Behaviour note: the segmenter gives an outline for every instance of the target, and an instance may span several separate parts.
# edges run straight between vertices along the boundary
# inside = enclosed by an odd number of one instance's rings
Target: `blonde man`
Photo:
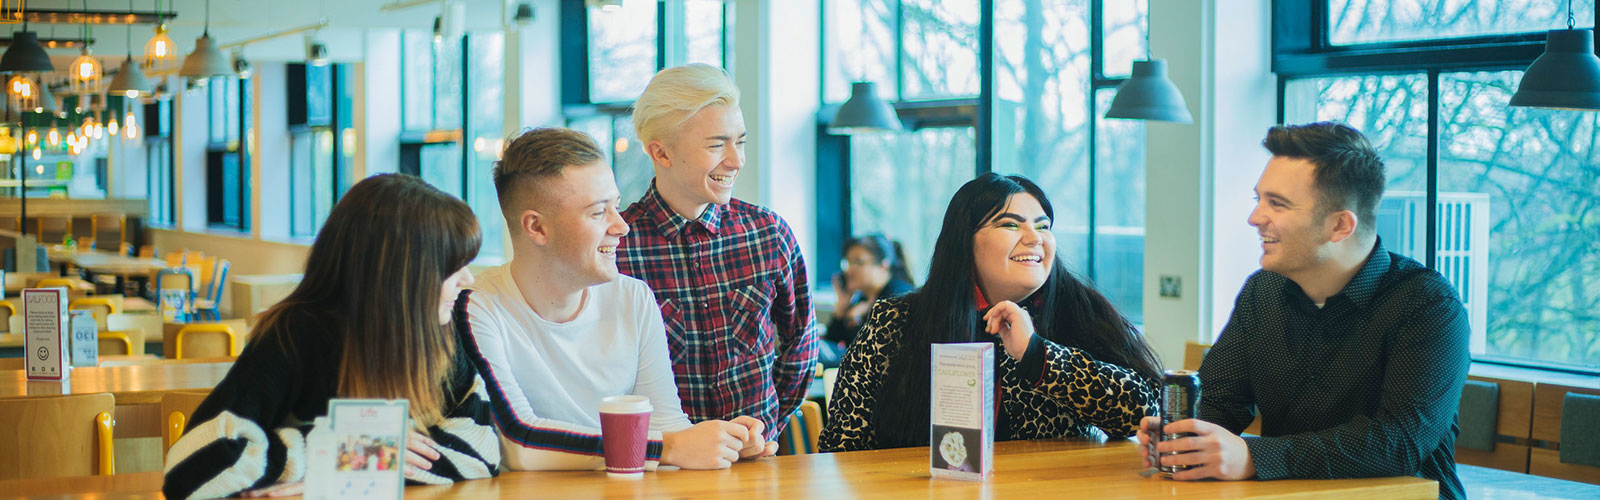
[[[776,444],[762,440],[762,424],[750,416],[692,424],[681,410],[662,330],[662,319],[649,288],[641,281],[618,274],[613,251],[629,230],[617,211],[619,193],[599,146],[579,131],[549,128],[528,131],[510,142],[492,176],[512,237],[514,257],[508,264],[482,272],[466,309],[472,332],[467,350],[486,379],[494,424],[500,432],[506,467],[516,470],[593,469],[603,464],[598,406],[602,398],[622,394],[644,395],[653,403],[646,466],[661,463],[699,469],[725,468],[739,459],[776,452]]]
[[[656,178],[644,196],[621,214],[633,231],[617,251],[620,270],[651,285],[663,315],[676,378],[684,409],[692,420],[730,419],[737,415],[757,416],[766,426],[765,438],[774,437],[805,396],[816,358],[815,324],[803,258],[788,224],[771,210],[732,198],[732,188],[745,163],[746,128],[739,106],[739,92],[725,71],[700,63],[664,69],[655,76],[635,104],[633,119],[636,132],[653,164]]]

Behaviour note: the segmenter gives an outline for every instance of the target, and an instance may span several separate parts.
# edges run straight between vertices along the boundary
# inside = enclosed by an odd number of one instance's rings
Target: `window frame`
[[[1438,269],[1439,220],[1438,209],[1440,146],[1440,82],[1442,74],[1475,71],[1524,70],[1544,52],[1546,33],[1527,33],[1344,45],[1334,45],[1329,42],[1328,0],[1316,0],[1308,10],[1302,2],[1291,0],[1272,0],[1272,68],[1277,80],[1277,123],[1284,123],[1286,116],[1286,89],[1290,80],[1322,77],[1426,73],[1428,94],[1428,122],[1426,140],[1425,256],[1420,261],[1430,269]],[[1473,353],[1472,361],[1588,375],[1600,375],[1600,366],[1585,367],[1539,360]],[[1595,12],[1596,26],[1600,26],[1600,7]]]
[[[976,158],[973,177],[994,171],[992,134],[995,93],[995,0],[979,0],[978,49],[979,94],[974,97],[917,101],[900,99],[904,89],[904,43],[903,0],[889,0],[895,2],[897,21],[894,31],[893,106],[907,132],[933,127],[973,126]],[[827,0],[819,3],[820,32],[819,43],[819,102],[823,103],[817,115],[817,166],[816,175],[818,218],[814,271],[818,277],[830,276],[839,271],[843,243],[854,235],[852,225],[850,136],[829,134],[828,128],[842,103],[827,103]],[[1087,206],[1086,260],[1081,263],[1081,274],[1093,282],[1099,272],[1096,259],[1099,222],[1098,210],[1099,134],[1097,119],[1104,112],[1095,98],[1102,89],[1114,89],[1127,80],[1129,76],[1107,76],[1104,67],[1105,46],[1104,0],[1087,0],[1089,5],[1089,39],[1090,78],[1085,89],[1086,131],[1087,194],[1083,201]]]
[[[588,7],[584,0],[561,0],[559,16],[559,30],[561,34],[560,63],[563,70],[560,83],[563,126],[570,126],[574,121],[604,117],[610,122],[610,129],[615,130],[617,120],[631,115],[634,101],[592,101],[590,91],[590,75],[589,52],[590,45]],[[670,21],[674,18],[668,8],[680,9],[676,19],[682,20],[681,5],[674,7],[667,5],[681,0],[657,0],[656,25],[656,72],[666,68],[677,55],[669,55],[670,37],[684,37],[683,26],[670,26]],[[721,0],[723,4],[721,38],[722,58],[720,67],[731,72],[733,40],[730,30],[734,0]],[[615,174],[618,167],[616,154],[609,153],[609,166]],[[611,144],[601,144],[601,148],[611,148]]]
[[[208,103],[208,130],[206,150],[206,171],[207,229],[246,233],[252,230],[252,215],[251,206],[252,192],[250,160],[247,138],[250,132],[249,123],[251,116],[250,102],[253,98],[250,88],[251,78],[217,77],[207,83]],[[227,103],[230,91],[236,104],[222,114],[223,123],[217,123],[217,111],[209,108],[216,104],[218,91],[223,93],[222,102]],[[237,189],[237,221],[230,222],[225,211],[229,188]],[[236,163],[237,181],[235,186],[224,186],[224,170],[229,168],[226,158],[230,155]],[[218,127],[224,130],[219,139]]]

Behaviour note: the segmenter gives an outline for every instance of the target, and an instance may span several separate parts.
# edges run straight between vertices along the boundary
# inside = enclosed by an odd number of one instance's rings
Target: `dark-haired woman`
[[[904,252],[900,244],[880,234],[873,234],[848,240],[845,245],[842,269],[833,279],[834,291],[838,301],[824,336],[824,342],[819,343],[819,362],[828,367],[836,367],[848,347],[864,323],[868,310],[876,300],[906,294],[916,289],[905,262]]]
[[[193,414],[185,433],[167,454],[163,490],[167,498],[215,498],[235,495],[268,496],[299,494],[306,467],[306,437],[315,418],[325,415],[331,398],[407,399],[413,427],[407,441],[405,476],[409,483],[441,484],[496,475],[500,456],[481,379],[459,346],[466,327],[462,289],[473,283],[466,266],[478,252],[481,239],[475,216],[466,204],[409,175],[379,175],[356,183],[333,209],[312,247],[302,281],[288,297],[262,314],[249,342],[230,371]]]
[[[1090,435],[1094,427],[1113,437],[1134,435],[1140,418],[1156,411],[1158,365],[1155,356],[1126,319],[1103,296],[1068,272],[1057,256],[1051,228],[1052,207],[1042,191],[1025,177],[985,174],[959,188],[949,205],[934,250],[928,281],[917,291],[903,297],[880,300],[874,305],[865,326],[844,357],[820,445],[826,452],[928,445],[929,433],[929,354],[933,343],[988,341],[997,343],[997,440],[1049,438]]]

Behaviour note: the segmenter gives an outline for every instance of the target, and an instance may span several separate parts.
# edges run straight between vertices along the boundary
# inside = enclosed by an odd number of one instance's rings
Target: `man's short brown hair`
[[[536,183],[546,178],[560,174],[567,167],[592,165],[605,159],[603,152],[593,139],[585,133],[565,128],[544,127],[526,131],[507,144],[493,170],[493,180],[502,209],[508,212],[530,204],[532,200],[527,200],[523,203],[512,203],[522,197],[536,196],[537,191],[532,189]]]
[[[1318,122],[1300,125],[1272,126],[1262,144],[1273,156],[1303,159],[1314,165],[1314,185],[1318,193],[1316,216],[1321,218],[1339,210],[1350,210],[1356,214],[1358,221],[1357,234],[1368,235],[1376,233],[1376,211],[1386,185],[1384,163],[1376,150],[1360,131],[1343,123],[1331,122]]]

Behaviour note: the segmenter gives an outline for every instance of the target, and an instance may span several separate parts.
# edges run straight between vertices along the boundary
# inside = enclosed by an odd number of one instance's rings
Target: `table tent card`
[[[962,343],[958,344],[933,344],[931,353],[930,436],[931,476],[968,480],[982,480],[991,476],[996,411],[994,376],[995,345],[991,343]]]
[[[404,400],[330,399],[328,416],[316,419],[314,430],[307,435],[307,455],[304,498],[309,500],[326,499],[398,499],[403,497],[406,438],[410,426],[408,402]]]
[[[98,325],[92,313],[86,310],[70,311],[69,323],[70,335],[69,347],[71,356],[70,363],[72,367],[93,367],[98,366]]]
[[[58,287],[54,288],[32,288],[23,290],[24,340],[27,375],[28,380],[48,380],[65,381],[69,375],[67,344],[67,289]]]

